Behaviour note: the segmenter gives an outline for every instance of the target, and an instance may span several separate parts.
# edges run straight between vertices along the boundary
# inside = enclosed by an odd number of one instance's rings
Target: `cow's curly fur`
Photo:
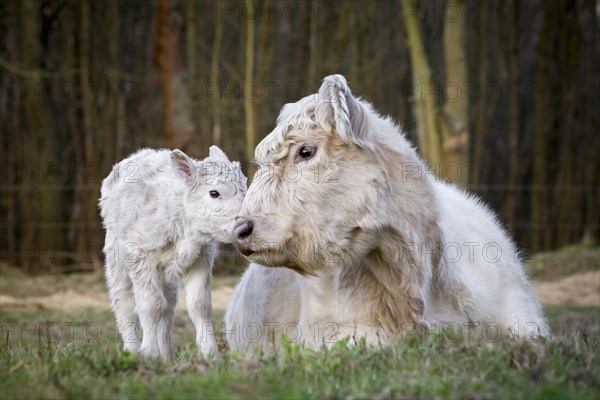
[[[388,343],[408,332],[424,332],[447,322],[462,327],[491,323],[516,336],[548,336],[549,331],[538,300],[533,293],[513,243],[492,212],[476,198],[456,186],[437,180],[398,127],[388,118],[380,116],[368,102],[354,97],[342,75],[333,75],[325,78],[319,92],[283,107],[275,128],[256,148],[255,155],[259,168],[245,198],[238,223],[252,222],[252,235],[238,235],[234,243],[252,262],[235,291],[226,313],[227,339],[234,350],[246,350],[254,343],[264,346],[288,331],[291,323],[304,344],[318,347],[329,339],[334,341],[344,336],[364,336],[369,343]],[[249,325],[262,328],[260,340],[247,340],[244,334]],[[308,161],[299,157],[299,149],[307,145],[318,150]]]

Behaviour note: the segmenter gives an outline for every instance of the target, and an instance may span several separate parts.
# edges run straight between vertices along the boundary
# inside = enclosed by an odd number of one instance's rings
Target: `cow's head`
[[[390,121],[379,116],[368,103],[353,96],[343,76],[333,75],[325,78],[318,93],[284,106],[278,118],[276,128],[256,147],[255,158],[259,166],[245,199],[233,232],[234,242],[238,249],[252,261],[269,266],[284,266],[305,274],[312,274],[343,258],[347,261],[361,257],[368,251],[375,239],[371,233],[385,228],[386,200],[389,196],[385,169],[381,166],[385,151],[374,135],[390,130],[398,136],[397,140],[404,140]]]

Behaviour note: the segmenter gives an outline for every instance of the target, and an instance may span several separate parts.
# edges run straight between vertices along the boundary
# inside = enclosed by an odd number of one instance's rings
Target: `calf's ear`
[[[229,160],[225,153],[224,153],[218,146],[214,145],[209,147],[209,157],[213,158],[218,161],[230,162],[229,161]]]
[[[345,143],[362,145],[367,143],[368,130],[367,115],[362,104],[353,96],[346,80],[342,75],[337,74],[325,77],[319,90],[318,103],[318,114],[324,114],[325,118],[329,118],[333,124],[337,133]]]
[[[171,164],[173,169],[178,175],[186,178],[193,177],[196,172],[196,167],[193,162],[185,153],[178,149],[177,149],[170,152]]]

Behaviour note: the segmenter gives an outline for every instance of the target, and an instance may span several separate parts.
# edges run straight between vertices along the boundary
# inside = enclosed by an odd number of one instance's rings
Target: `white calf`
[[[180,151],[142,149],[115,165],[107,178],[103,181],[99,203],[106,233],[104,249],[107,285],[118,327],[126,350],[152,357],[172,358],[171,334],[179,284],[183,282],[188,312],[196,328],[196,342],[202,355],[216,354],[218,350],[213,334],[204,335],[210,325],[212,309],[210,285],[212,268],[218,249],[218,241],[231,242],[229,233],[246,191],[246,178],[242,173],[238,162],[230,162],[218,147],[211,146],[208,158],[201,161],[193,160]],[[140,345],[139,323],[144,335]]]

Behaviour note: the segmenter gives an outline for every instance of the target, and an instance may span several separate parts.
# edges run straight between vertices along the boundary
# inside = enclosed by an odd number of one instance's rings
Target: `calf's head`
[[[381,166],[381,148],[374,134],[393,125],[390,121],[379,116],[368,103],[353,96],[343,76],[333,75],[325,78],[318,93],[284,106],[278,118],[276,127],[255,149],[255,160],[259,167],[250,186],[233,232],[234,244],[249,260],[269,266],[284,266],[305,274],[313,274],[344,257],[349,258],[361,257],[361,252],[368,251],[369,233],[383,227],[386,212],[385,195],[386,182],[385,173]]]
[[[193,160],[180,150],[171,151],[171,165],[178,179],[182,179],[185,186],[185,195],[182,199],[186,223],[190,224],[193,231],[201,232],[211,238],[223,242],[231,242],[231,230],[233,226],[236,214],[240,211],[242,202],[246,192],[246,178],[243,174],[239,162],[230,162],[224,152],[216,146],[211,146],[209,150],[209,156],[201,161]]]

